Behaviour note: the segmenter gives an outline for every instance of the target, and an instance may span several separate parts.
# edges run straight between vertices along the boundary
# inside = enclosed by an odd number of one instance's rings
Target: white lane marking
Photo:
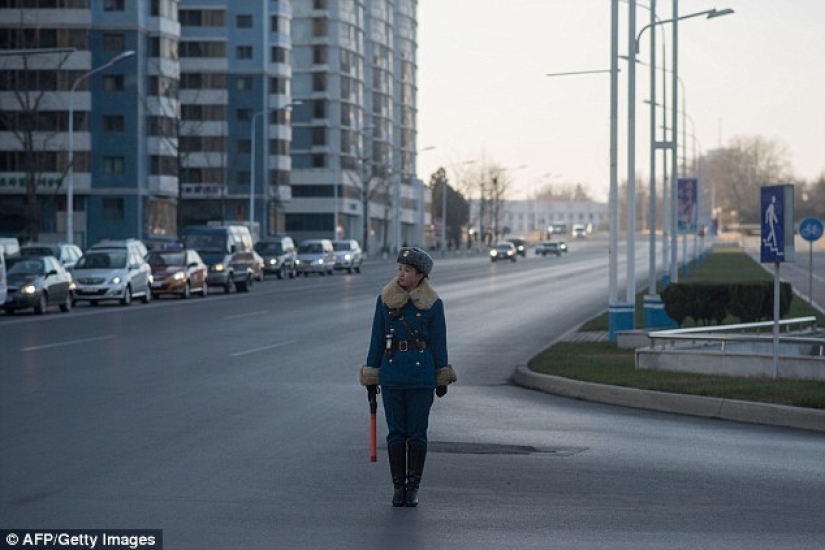
[[[251,312],[242,314],[227,316],[224,317],[225,320],[229,320],[238,319],[255,316],[261,315],[265,314],[269,312],[268,310],[261,310],[259,311]]]
[[[107,335],[109,336],[104,336],[64,342],[60,342],[38,346],[28,347],[19,349],[22,352],[36,351],[40,350],[66,346],[82,344],[90,342],[108,339],[115,338],[115,335]]]
[[[236,357],[258,352],[265,351],[276,348],[295,343],[295,339],[290,341],[282,342],[280,343],[262,347],[250,349],[233,353],[232,352],[231,356]]]

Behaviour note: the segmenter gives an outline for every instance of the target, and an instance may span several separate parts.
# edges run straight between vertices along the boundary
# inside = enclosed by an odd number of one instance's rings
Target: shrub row
[[[690,317],[698,324],[708,325],[713,324],[722,324],[726,317],[731,316],[738,318],[742,323],[773,319],[773,306],[774,282],[746,282],[730,284],[692,283],[676,283],[668,285],[662,292],[661,296],[666,314],[681,327],[685,319]],[[789,311],[793,295],[791,283],[783,282],[780,285],[780,316],[785,317]]]

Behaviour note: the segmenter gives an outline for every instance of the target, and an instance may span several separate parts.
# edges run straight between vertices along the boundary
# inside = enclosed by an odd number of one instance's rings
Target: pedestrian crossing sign
[[[761,235],[760,258],[762,263],[794,262],[794,198],[793,194],[794,186],[789,184],[768,186],[761,187],[761,202],[760,215]]]

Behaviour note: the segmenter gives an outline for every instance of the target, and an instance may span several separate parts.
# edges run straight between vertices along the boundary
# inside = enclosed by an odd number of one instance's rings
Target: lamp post
[[[255,139],[256,119],[270,113],[288,109],[302,104],[301,100],[295,100],[287,103],[283,106],[264,110],[253,114],[251,121],[250,142],[250,181],[249,204],[249,214],[248,219],[250,232],[253,231],[255,203],[255,160],[256,154]],[[261,165],[265,168],[269,164],[265,162],[267,156],[266,152],[267,148],[265,142],[263,147],[264,159],[264,163]]]
[[[650,23],[641,29],[629,47],[634,53],[631,66],[635,66],[641,37],[645,30],[651,29],[650,95],[651,93],[650,118],[651,146],[650,155],[651,174],[649,203],[650,215],[650,257],[648,302],[655,303],[655,195],[655,150],[657,146],[655,135],[656,126],[655,117],[655,26],[667,23],[673,23],[673,67],[672,71],[673,109],[672,139],[669,143],[665,141],[662,145],[671,149],[673,158],[672,177],[675,183],[678,164],[678,151],[677,116],[678,94],[677,85],[684,85],[678,75],[678,30],[677,21],[703,16],[709,19],[735,13],[730,9],[712,9],[680,16],[678,14],[678,0],[674,0],[672,18],[667,20],[659,20],[655,14],[655,0],[651,0],[650,13]],[[675,235],[676,199],[676,185],[671,185],[670,223],[671,229],[671,254],[670,279],[674,282],[678,282],[678,274],[675,279],[672,273],[679,271],[674,266],[678,257],[675,253],[677,242]],[[629,144],[631,151],[629,164],[632,164],[632,158],[635,154],[635,143],[631,140]],[[634,92],[635,84],[631,83],[630,102],[634,102]],[[635,126],[634,118],[630,117],[628,126]],[[634,31],[633,23],[634,19],[631,15],[631,35]],[[667,195],[663,194],[664,204],[667,205]],[[633,14],[633,6],[631,1],[631,11]],[[628,296],[630,291],[630,285],[628,285]],[[628,254],[629,266],[631,261]]]
[[[672,50],[672,92],[673,96],[672,125],[672,175],[673,185],[671,185],[671,217],[670,221],[671,227],[671,247],[670,278],[671,282],[678,282],[678,245],[677,222],[677,206],[678,192],[676,183],[678,174],[678,112],[676,108],[678,101],[678,20],[705,14],[708,19],[735,13],[732,9],[715,10],[716,9],[680,17],[678,13],[678,0],[673,0],[672,19],[673,28],[672,36],[673,45]]]
[[[67,183],[67,217],[66,240],[67,244],[73,244],[74,230],[73,216],[74,212],[74,188],[73,175],[74,171],[73,167],[74,153],[74,93],[81,82],[95,74],[100,72],[125,59],[135,55],[135,50],[128,50],[114,57],[104,64],[83,74],[74,81],[70,90],[69,99],[68,124],[68,164]]]

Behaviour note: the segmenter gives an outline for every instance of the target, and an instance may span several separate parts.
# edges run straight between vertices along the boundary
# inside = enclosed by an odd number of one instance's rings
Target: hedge
[[[669,285],[660,293],[666,314],[681,327],[685,319],[690,317],[698,324],[722,324],[726,317],[731,316],[738,318],[742,323],[773,319],[773,305],[774,283],[761,281],[729,284],[695,283],[674,283]],[[792,285],[786,282],[780,282],[780,317],[788,315],[793,297]]]

